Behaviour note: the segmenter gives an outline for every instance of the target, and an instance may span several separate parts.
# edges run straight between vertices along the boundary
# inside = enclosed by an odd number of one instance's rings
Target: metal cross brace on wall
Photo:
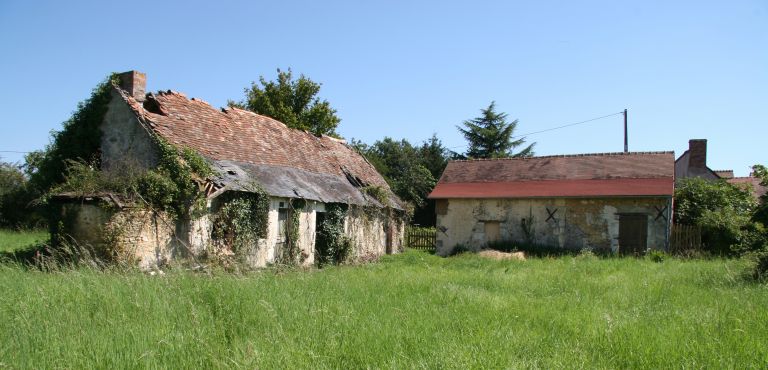
[[[555,208],[552,210],[551,211],[548,207],[544,208],[546,209],[548,216],[545,222],[547,222],[551,220],[557,221],[558,220],[554,218],[555,214],[558,210],[559,209]]]
[[[663,217],[665,222],[668,220],[666,215],[665,213],[668,207],[666,206],[665,205],[662,209],[658,206],[654,206],[654,207],[658,213],[654,220],[655,221],[656,221]]]

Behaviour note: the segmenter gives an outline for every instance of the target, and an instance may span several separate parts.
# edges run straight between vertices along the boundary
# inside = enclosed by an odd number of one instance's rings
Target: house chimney
[[[703,169],[707,168],[706,162],[707,156],[707,139],[690,139],[689,142],[689,168],[699,168]]]
[[[118,75],[120,82],[120,88],[125,91],[137,100],[142,103],[145,99],[146,81],[146,74],[138,71],[128,71]]]

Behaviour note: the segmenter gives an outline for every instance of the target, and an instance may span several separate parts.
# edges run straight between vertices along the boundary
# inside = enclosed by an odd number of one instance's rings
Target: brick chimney
[[[707,168],[707,139],[690,139],[689,142],[689,168],[699,168],[703,169]]]
[[[137,100],[142,103],[145,99],[146,81],[146,74],[138,71],[128,71],[118,75],[120,82],[120,88],[125,91]]]

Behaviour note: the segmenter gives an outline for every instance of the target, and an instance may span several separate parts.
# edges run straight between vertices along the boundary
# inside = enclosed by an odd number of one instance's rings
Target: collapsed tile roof
[[[216,109],[206,102],[198,99],[188,99],[184,94],[172,91],[149,94],[142,104],[120,88],[115,88],[147,127],[172,144],[191,148],[212,162],[218,176],[213,180],[220,193],[227,190],[247,191],[255,181],[268,193],[273,196],[353,204],[383,206],[360,189],[367,186],[378,186],[388,191],[390,206],[401,208],[401,202],[391,191],[387,183],[365,158],[341,140],[325,136],[318,137],[305,131],[288,128],[285,124],[268,117],[237,108]]]
[[[435,188],[429,197],[433,199],[456,198],[518,198],[541,197],[598,197],[621,196],[672,196],[674,187],[674,152],[631,152],[629,153],[606,153],[499,159],[454,161],[449,163]]]

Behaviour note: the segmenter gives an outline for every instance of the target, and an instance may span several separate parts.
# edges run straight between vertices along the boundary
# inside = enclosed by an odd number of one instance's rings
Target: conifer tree
[[[498,114],[495,110],[495,102],[491,102],[487,109],[481,109],[481,116],[463,122],[464,127],[456,126],[469,143],[466,156],[473,159],[488,158],[529,157],[534,155],[533,146],[534,148],[535,142],[516,153],[513,153],[514,149],[525,144],[525,138],[521,138],[517,140],[512,140],[513,134],[518,123],[518,119],[507,123],[507,114],[502,112]]]

